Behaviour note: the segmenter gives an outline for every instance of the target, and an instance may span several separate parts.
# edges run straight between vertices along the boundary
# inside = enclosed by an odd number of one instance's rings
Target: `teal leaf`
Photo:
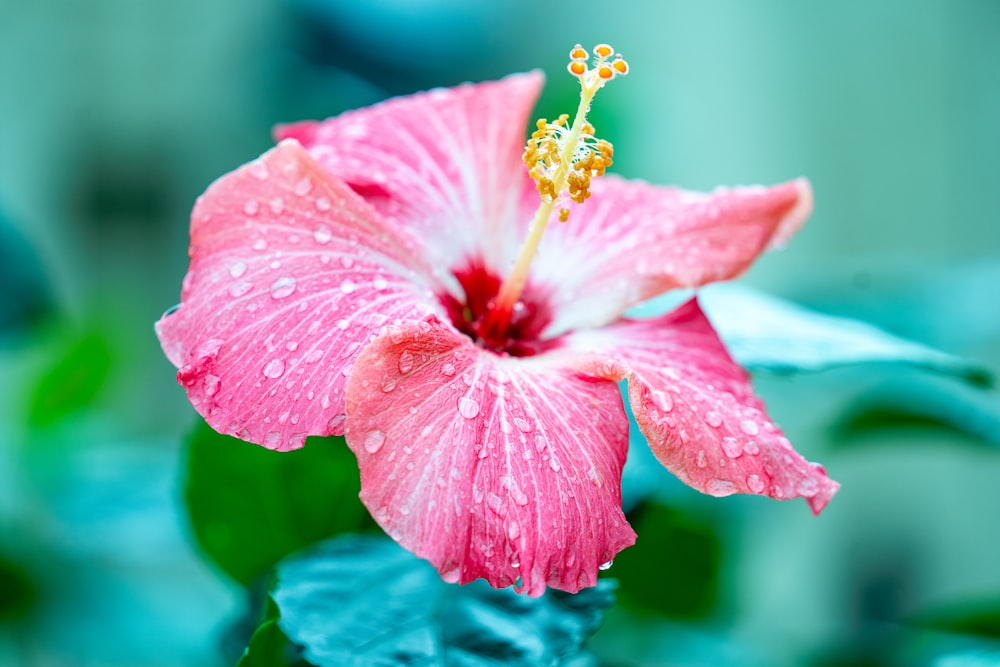
[[[0,282],[4,287],[4,298],[0,299],[0,333],[25,330],[37,323],[46,315],[50,313],[53,305],[50,286],[37,253],[4,214],[0,211]]]
[[[377,528],[358,498],[360,482],[355,458],[341,438],[310,438],[304,448],[289,452],[276,452],[217,433],[201,422],[188,440],[185,498],[194,533],[205,554],[238,583],[248,584],[290,553],[333,535]]]
[[[280,563],[272,596],[280,612],[279,625],[289,639],[302,647],[305,659],[319,667],[350,665],[446,665],[460,667],[498,667],[502,665],[557,665],[580,652],[584,642],[603,621],[603,610],[613,603],[613,583],[603,579],[598,586],[573,595],[550,591],[537,598],[516,594],[510,589],[494,590],[481,580],[462,586],[445,583],[435,569],[387,539],[370,536],[342,536]]]
[[[958,431],[994,445],[1000,445],[1000,394],[978,390],[945,378],[914,375],[905,379],[886,381],[862,393],[838,425],[842,435],[853,435],[876,429],[926,427],[930,426]]]
[[[977,385],[989,385],[993,379],[990,370],[983,366],[895,336],[869,324],[848,318],[826,315],[737,284],[719,283],[698,290],[698,297],[703,309],[736,361],[752,372],[761,371],[784,373],[816,372],[840,367],[864,364],[901,364],[956,377]],[[630,311],[631,316],[648,316],[665,312],[678,303],[678,295],[672,294],[652,300]]]

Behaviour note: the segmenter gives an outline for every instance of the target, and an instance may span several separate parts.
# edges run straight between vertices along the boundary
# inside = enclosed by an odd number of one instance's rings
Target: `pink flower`
[[[209,186],[192,213],[190,264],[179,307],[156,323],[159,338],[195,408],[215,429],[280,451],[301,447],[308,435],[343,435],[359,461],[363,501],[379,524],[400,544],[434,564],[447,581],[464,583],[479,577],[538,596],[548,586],[573,592],[596,583],[598,569],[636,539],[621,510],[621,474],[626,455],[628,422],[617,383],[627,379],[630,407],[657,458],[686,484],[715,497],[744,492],[784,499],[802,496],[818,514],[838,488],[821,467],[801,458],[766,414],[744,371],[732,361],[694,299],[665,316],[642,320],[623,318],[625,309],[673,288],[692,287],[740,275],[761,251],[787,240],[811,213],[811,190],[806,181],[696,193],[607,176],[593,181],[586,204],[570,204],[571,219],[548,230],[509,325],[485,335],[482,321],[524,237],[540,198],[521,161],[524,126],[543,81],[539,73],[399,98],[321,122],[309,122],[278,128],[278,146]]]

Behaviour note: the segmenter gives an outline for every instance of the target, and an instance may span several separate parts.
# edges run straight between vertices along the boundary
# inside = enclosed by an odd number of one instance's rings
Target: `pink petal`
[[[428,268],[414,258],[411,241],[385,223],[378,214],[346,185],[329,176],[295,141],[287,141],[245,166],[215,181],[198,201],[192,214],[190,269],[184,283],[180,308],[157,321],[156,330],[167,356],[179,368],[178,381],[185,387],[194,406],[214,429],[279,450],[299,448],[307,435],[343,433],[345,388],[350,369],[361,348],[389,322],[425,317],[433,300]]]
[[[627,448],[627,423],[617,386],[538,359],[514,359],[485,352],[449,326],[432,317],[428,321],[392,328],[361,352],[348,386],[346,438],[359,461],[362,485],[361,498],[381,526],[401,545],[433,563],[447,581],[465,583],[482,576],[497,588],[520,582],[517,590],[540,596],[547,586],[573,592],[595,584],[599,567],[636,538],[621,512],[620,480]]]
[[[766,495],[780,500],[803,496],[817,515],[840,487],[826,475],[824,468],[803,459],[766,414],[763,404],[755,395],[746,373],[731,359],[695,300],[691,300],[671,314],[646,320],[623,320],[600,331],[573,334],[573,348],[593,354],[589,372],[612,380],[628,379],[629,399],[635,417],[657,458],[683,482],[714,497],[740,493]]]
[[[520,209],[527,182],[526,169],[520,161],[528,118],[544,79],[538,71],[480,84],[469,84],[393,99],[366,109],[352,111],[321,122],[305,122],[276,128],[277,138],[296,137],[325,168],[348,183],[388,217],[398,220],[427,243],[425,250],[432,264],[450,269],[479,254],[489,269],[505,273],[520,241],[519,231],[530,221],[530,210],[524,213]]]
[[[686,288],[735,277],[744,271],[764,249],[784,243],[805,222],[812,210],[812,193],[808,181],[801,179],[767,188],[758,186],[719,189],[707,194],[654,186],[609,176],[593,181],[591,198],[582,205],[574,206],[568,223],[549,226],[532,277],[539,282],[554,285],[553,307],[557,314],[546,334],[552,336],[570,330],[599,326],[614,319],[627,308],[673,288]]]

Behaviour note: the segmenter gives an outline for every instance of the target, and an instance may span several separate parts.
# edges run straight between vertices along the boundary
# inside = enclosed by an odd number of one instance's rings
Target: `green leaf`
[[[35,585],[26,570],[17,563],[0,554],[0,622],[22,616],[33,606],[37,593]]]
[[[574,596],[551,590],[538,599],[516,594],[510,589],[494,590],[481,580],[464,586],[445,583],[435,569],[387,539],[370,536],[343,536],[281,563],[272,596],[280,611],[279,625],[291,641],[303,647],[305,659],[319,667],[350,665],[444,665],[464,667],[497,667],[501,665],[556,665],[579,653],[584,642],[601,624],[604,609],[612,604],[613,582],[605,581]]]
[[[992,598],[966,602],[919,615],[910,619],[911,623],[920,627],[940,631],[996,639],[1000,639],[1000,596]]]
[[[877,363],[906,365],[941,374],[954,376],[976,385],[989,385],[992,381],[992,372],[983,366],[892,335],[873,326],[856,320],[822,314],[740,285],[721,283],[707,286],[697,292],[701,305],[735,360],[749,370],[782,373],[814,372],[846,366]],[[673,294],[650,301],[631,311],[632,316],[648,316],[666,312],[678,301],[678,296]]]
[[[277,619],[269,619],[257,628],[250,640],[249,645],[236,667],[289,667],[292,663],[289,659],[289,653],[291,646],[287,638],[278,625]]]
[[[290,452],[276,452],[217,433],[201,422],[188,440],[185,499],[194,533],[203,550],[223,571],[242,584],[249,584],[290,553],[338,533],[378,529],[358,498],[360,483],[355,459],[341,438],[310,438],[304,448]]]
[[[915,375],[906,379],[884,382],[860,395],[838,427],[842,435],[853,435],[876,429],[890,428],[895,429],[933,426],[961,432],[995,445],[1000,445],[1000,393],[980,391],[944,378]]]
[[[714,526],[710,522],[701,521],[689,511],[684,513],[664,505],[647,503],[628,516],[637,533],[642,537],[642,548],[628,549],[617,556],[612,570],[619,581],[620,598],[623,604],[644,609],[669,617],[683,619],[697,619],[707,617],[717,607],[722,548],[720,539]]]
[[[91,404],[105,385],[112,366],[112,357],[110,345],[104,337],[95,332],[88,332],[71,342],[62,353],[42,375],[33,393],[28,416],[30,425],[37,427],[51,425]]]

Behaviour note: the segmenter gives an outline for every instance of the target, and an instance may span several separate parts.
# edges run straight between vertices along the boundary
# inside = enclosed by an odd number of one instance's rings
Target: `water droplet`
[[[340,262],[344,269],[348,269],[352,268],[354,264],[354,258],[350,256],[346,255],[341,255]]]
[[[269,203],[269,207],[271,211],[274,215],[281,215],[284,210],[284,200],[280,197],[276,197],[271,199]]]
[[[372,284],[374,289],[379,290],[384,290],[388,286],[388,282],[385,278],[381,276],[376,276],[373,280]]]
[[[394,379],[386,379],[381,385],[381,390],[386,393],[390,393],[396,388],[397,384]]]
[[[349,320],[345,319],[339,319],[336,323],[337,327],[342,330],[346,330],[350,324]]]
[[[316,208],[321,211],[326,211],[330,210],[331,206],[331,202],[326,196],[322,196],[316,199],[315,204]]]
[[[239,278],[246,272],[247,268],[247,264],[242,261],[237,261],[232,264],[230,268],[230,275],[234,278]]]
[[[251,216],[255,216],[259,211],[259,203],[257,200],[249,199],[244,203],[243,210],[246,215]],[[249,222],[246,224],[250,224]]]
[[[262,251],[267,248],[267,242],[263,239],[257,239],[252,245],[253,250]]]
[[[746,482],[749,489],[755,493],[760,493],[765,489],[765,484],[759,475],[752,474],[747,477]]]
[[[599,566],[599,570],[603,571],[607,571],[611,568],[613,564],[613,560],[610,560],[603,563]]]
[[[321,225],[315,229],[313,236],[315,241],[320,244],[327,244],[332,238],[332,231],[325,225]]]
[[[696,465],[700,468],[705,468],[707,465],[707,458],[704,450],[698,450],[696,457]]]
[[[348,279],[342,281],[340,285],[340,290],[345,294],[349,294],[355,291],[356,285],[352,280]]]
[[[288,351],[290,352],[294,352],[298,347],[299,343],[295,341],[288,341],[285,346]]]
[[[725,496],[733,494],[738,490],[736,485],[731,481],[714,478],[709,480],[706,486],[707,493],[714,496]]]
[[[514,425],[523,433],[528,433],[532,431],[533,427],[531,423],[527,420],[516,416],[513,420]]]
[[[267,363],[263,370],[263,374],[267,377],[274,379],[281,377],[285,370],[285,364],[283,360],[279,359],[273,359]]]
[[[398,361],[398,368],[401,373],[405,374],[411,371],[414,364],[414,356],[410,351],[404,350],[400,355]]]
[[[275,299],[279,299],[287,297],[295,291],[296,287],[296,279],[286,276],[278,279],[271,285],[271,296]]]
[[[759,432],[759,428],[756,422],[748,419],[743,419],[740,424],[741,430],[746,434],[752,436],[756,436]]]
[[[460,414],[467,419],[475,418],[479,414],[480,406],[476,400],[463,396],[458,400],[458,409]]]
[[[730,437],[724,437],[722,441],[722,448],[727,457],[734,459],[740,457],[743,453],[743,446],[736,438]]]
[[[207,374],[203,380],[203,388],[206,395],[211,396],[215,395],[218,392],[220,384],[220,379],[217,375]]]
[[[510,521],[507,526],[508,539],[512,541],[517,540],[521,533],[520,524],[516,521]]]
[[[298,196],[305,196],[312,190],[312,181],[307,177],[303,177],[294,185],[293,192]]]
[[[232,284],[228,290],[230,295],[235,298],[241,297],[247,293],[252,289],[252,284],[247,281],[239,281]]]
[[[269,267],[273,270],[280,268],[281,264],[282,263],[278,260],[273,260],[269,265]]]
[[[342,434],[344,430],[344,425],[346,421],[346,414],[339,414],[330,419],[327,424],[328,431],[333,434]]]
[[[708,425],[714,428],[718,428],[722,425],[723,419],[720,413],[713,411],[709,411],[705,416],[705,420]]]
[[[451,377],[455,375],[456,370],[453,364],[449,363],[445,363],[441,368],[441,373],[447,377]]]
[[[801,480],[797,485],[796,490],[799,495],[806,497],[811,497],[817,494],[819,490],[819,482],[814,478],[808,477]]]
[[[673,408],[673,400],[670,395],[662,392],[658,392],[656,396],[657,400],[658,406],[663,412],[671,412]]]
[[[250,163],[249,170],[253,176],[260,180],[264,180],[268,178],[270,174],[267,165],[259,159],[257,159]]]
[[[366,451],[374,454],[382,447],[385,441],[385,434],[378,430],[372,430],[367,433],[363,445]]]
[[[561,466],[555,456],[549,457],[549,466],[554,472],[558,472],[561,470]]]
[[[760,453],[759,445],[756,441],[750,440],[744,444],[744,451],[751,456],[755,456]]]
[[[280,432],[273,431],[266,434],[263,444],[267,449],[276,450],[281,444],[282,437]]]

